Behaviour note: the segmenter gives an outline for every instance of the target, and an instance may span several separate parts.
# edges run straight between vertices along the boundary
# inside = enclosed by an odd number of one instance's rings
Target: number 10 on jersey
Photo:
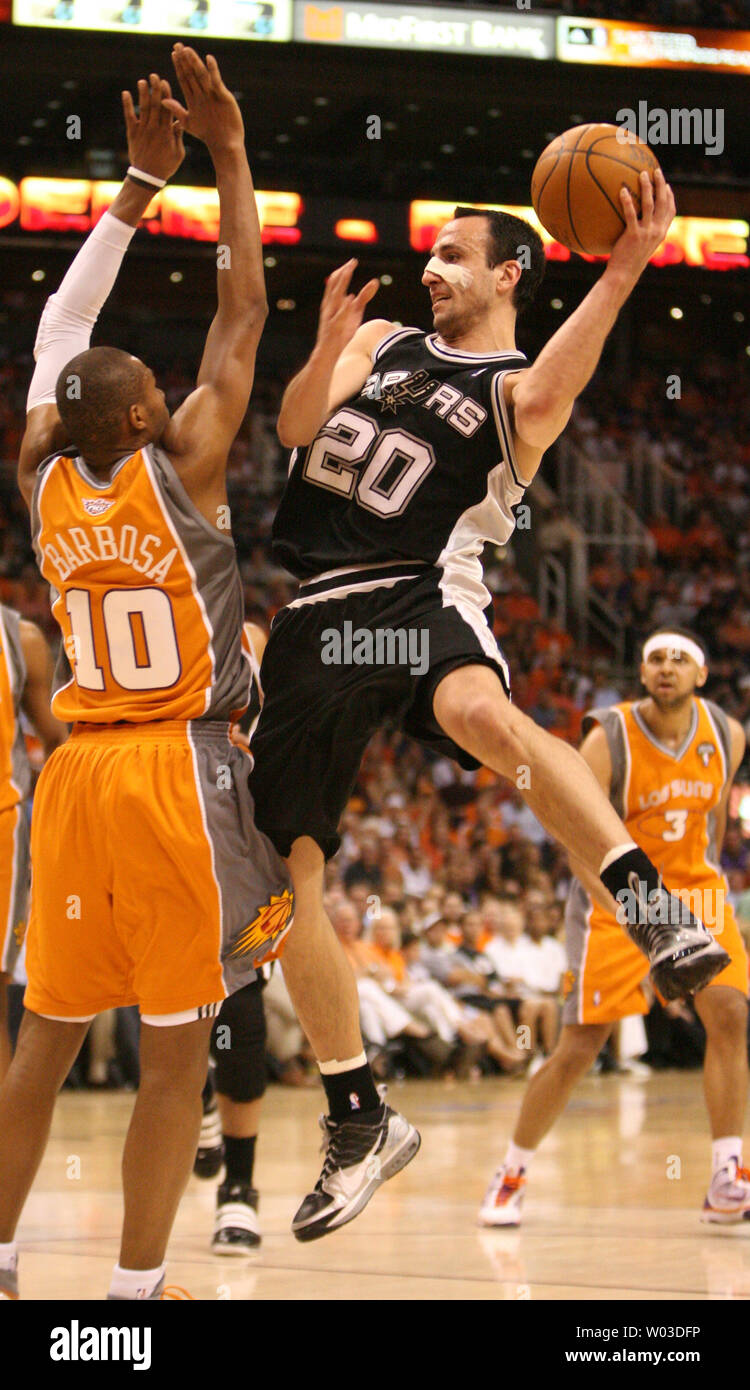
[[[66,654],[74,668],[76,681],[80,688],[93,691],[104,691],[107,685],[106,672],[121,689],[133,691],[164,689],[174,686],[182,673],[171,601],[163,589],[148,588],[107,591],[101,601],[101,624],[104,635],[104,650],[97,651],[92,616],[92,596],[87,589],[70,589],[64,597],[71,631],[65,643]]]

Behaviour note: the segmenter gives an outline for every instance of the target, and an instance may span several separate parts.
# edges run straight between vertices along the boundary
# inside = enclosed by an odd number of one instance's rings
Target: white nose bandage
[[[456,264],[446,262],[434,255],[426,265],[426,271],[439,276],[447,282],[465,289],[469,287],[473,280],[473,275],[469,270]]]
[[[651,653],[657,650],[666,650],[670,653],[677,652],[684,654],[692,658],[700,668],[706,664],[705,654],[698,644],[681,634],[665,632],[657,634],[648,639],[643,649],[643,662],[647,661]]]

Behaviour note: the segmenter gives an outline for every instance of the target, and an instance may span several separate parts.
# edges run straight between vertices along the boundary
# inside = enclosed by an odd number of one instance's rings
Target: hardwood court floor
[[[510,1132],[524,1086],[520,1082],[413,1083],[392,1087],[388,1098],[406,1112],[422,1131],[422,1150],[410,1167],[380,1190],[364,1213],[341,1232],[302,1246],[288,1232],[292,1211],[319,1174],[316,1116],[321,1107],[319,1093],[274,1088],[268,1092],[256,1166],[264,1237],[261,1255],[242,1261],[211,1256],[208,1248],[216,1183],[191,1178],[170,1243],[167,1280],[196,1299],[315,1300],[491,1300],[726,1299],[750,1297],[750,1227],[708,1227],[699,1222],[709,1156],[700,1074],[661,1073],[642,1079],[591,1076],[580,1087],[570,1107],[537,1156],[523,1228],[515,1231],[483,1231],[476,1228],[476,1211],[487,1177]],[[127,1094],[65,1092],[61,1097],[47,1154],[19,1228],[21,1293],[25,1299],[103,1298],[116,1255],[121,1206],[119,1170],[121,1144],[133,1100]]]

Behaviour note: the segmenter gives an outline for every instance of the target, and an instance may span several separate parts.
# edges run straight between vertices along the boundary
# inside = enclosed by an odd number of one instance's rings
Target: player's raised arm
[[[26,428],[21,446],[18,475],[19,486],[26,503],[30,503],[36,469],[47,455],[71,442],[65,435],[55,401],[57,380],[68,361],[89,347],[92,330],[114,284],[125,253],[136,228],[154,194],[179,167],[185,155],[181,127],[161,101],[171,96],[169,84],[153,72],[148,80],[138,81],[138,114],[128,91],[121,94],[126,124],[130,169],[115,199],[82,246],[57,291],[47,300],[38,330],[34,352],[36,366],[28,395]]]
[[[217,311],[209,330],[197,379],[197,387],[175,414],[163,438],[164,445],[182,471],[189,470],[197,486],[223,479],[227,454],[246,412],[252,386],[256,354],[268,310],[264,280],[261,234],[252,180],[245,150],[243,121],[237,102],[222,80],[216,60],[209,56],[204,63],[192,49],[176,44],[172,55],[186,105],[171,100],[165,103],[186,131],[205,142],[214,164],[220,205],[220,221],[217,254]]]
[[[349,287],[357,262],[352,258],[328,277],[321,305],[317,340],[311,356],[305,366],[289,384],[283,396],[277,424],[278,439],[288,448],[306,445],[314,438],[327,415],[339,405],[358,393],[370,373],[374,347],[390,331],[391,325],[387,320],[373,320],[363,325],[362,320],[366,307],[378,289],[378,280],[372,279],[355,295],[349,293]]]
[[[620,310],[632,291],[654,252],[664,239],[675,213],[674,194],[658,168],[654,176],[654,191],[648,173],[641,173],[641,218],[637,216],[634,202],[625,188],[620,191],[626,227],[617,241],[603,274],[576,310],[548,341],[531,368],[505,379],[506,399],[512,404],[516,437],[524,444],[543,453],[561,433],[569,418],[575,400],[589,382],[597,366],[607,337],[615,323]]]

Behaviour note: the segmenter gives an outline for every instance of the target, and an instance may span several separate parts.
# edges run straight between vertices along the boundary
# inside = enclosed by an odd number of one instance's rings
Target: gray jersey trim
[[[407,337],[417,334],[421,335],[422,330],[412,327],[408,327],[393,330],[380,340],[372,352],[371,359],[373,363],[379,360],[383,353],[391,348],[398,342]]]
[[[26,680],[26,666],[20,635],[20,615],[14,610],[0,603],[0,635],[7,668],[13,704],[15,727],[14,737],[10,748],[11,784],[23,800],[31,793],[32,773],[20,720],[20,711]]]
[[[722,758],[724,774],[722,788],[722,796],[731,777],[731,733],[727,716],[715,703],[704,699],[700,702],[703,706],[710,724],[714,731]],[[707,825],[708,843],[706,849],[706,862],[723,878],[724,872],[720,862],[720,849],[717,835],[719,802],[715,808],[707,814]]]
[[[670,749],[652,733],[640,712],[638,705],[634,702],[631,707],[634,719],[641,731],[650,743],[662,753],[677,762],[683,758],[695,736],[698,724],[697,701],[693,703],[690,727],[685,739],[677,750]]]
[[[724,758],[725,776],[725,783],[731,773],[732,758],[731,751],[731,732],[727,715],[721,708],[712,701],[705,699],[700,700],[711,722],[714,726]]]
[[[630,760],[627,740],[622,712],[614,706],[588,711],[582,722],[582,732],[584,736],[589,733],[594,724],[598,723],[605,730],[612,768],[609,798],[612,805],[621,818],[625,819],[627,788],[629,780]]]

